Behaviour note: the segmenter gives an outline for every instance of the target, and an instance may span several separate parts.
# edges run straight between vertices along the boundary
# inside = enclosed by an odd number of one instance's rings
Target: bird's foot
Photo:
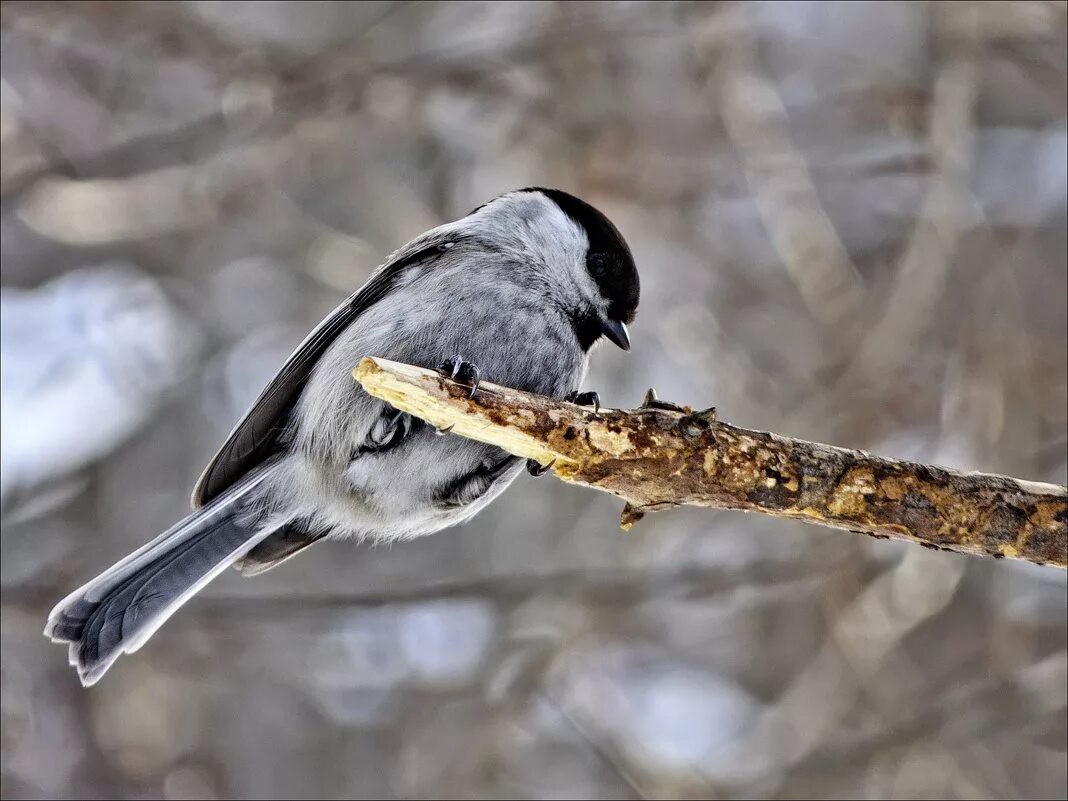
[[[580,392],[574,391],[565,396],[565,401],[581,406],[594,406],[594,414],[599,413],[600,405],[599,394],[595,391]]]
[[[526,466],[527,472],[534,477],[539,477],[543,475],[551,469],[555,463],[555,459],[546,465],[542,465],[534,459],[527,459]]]
[[[391,407],[386,407],[368,433],[365,443],[352,454],[351,459],[355,459],[366,453],[376,452],[380,453],[390,450],[395,447],[410,433],[413,423],[409,415]]]
[[[444,377],[468,386],[469,390],[468,399],[474,399],[481,377],[479,369],[474,363],[465,361],[461,355],[456,355],[446,360],[437,368],[437,372]]]

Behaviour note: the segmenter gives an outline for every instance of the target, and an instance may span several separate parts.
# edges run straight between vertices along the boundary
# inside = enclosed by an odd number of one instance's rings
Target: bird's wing
[[[246,576],[255,576],[274,568],[316,543],[327,535],[327,531],[310,532],[299,525],[286,525],[268,536],[234,564],[236,570]]]
[[[204,470],[193,491],[192,502],[194,508],[199,508],[223,492],[246,474],[278,451],[282,434],[286,431],[290,414],[319,358],[345,328],[390,291],[400,275],[409,269],[433,265],[435,259],[455,244],[455,240],[439,228],[398,251],[374,273],[367,283],[342,303],[309,334],[266,387]]]

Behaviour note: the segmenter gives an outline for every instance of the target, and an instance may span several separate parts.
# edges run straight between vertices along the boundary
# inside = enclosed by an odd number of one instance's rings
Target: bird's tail
[[[249,523],[247,496],[267,475],[268,469],[251,476],[63,599],[50,613],[44,634],[56,642],[69,642],[69,663],[77,668],[83,686],[93,685],[122,653],[134,653],[172,615],[201,588],[272,532],[272,528]]]

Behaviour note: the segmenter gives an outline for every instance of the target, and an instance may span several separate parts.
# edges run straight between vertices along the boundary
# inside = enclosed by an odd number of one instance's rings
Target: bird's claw
[[[555,463],[556,459],[554,458],[548,465],[542,465],[534,459],[528,459],[526,463],[527,472],[532,476],[539,477],[543,475],[551,469]]]
[[[480,369],[474,364],[464,360],[462,356],[458,354],[446,360],[437,368],[437,372],[445,378],[467,385],[469,389],[468,399],[474,399],[481,379]]]
[[[456,424],[453,424],[443,429],[435,428],[434,430],[435,434],[439,436],[444,436],[451,432],[454,428]]]
[[[599,394],[595,391],[590,391],[584,392],[572,391],[565,397],[565,401],[581,406],[593,406],[595,415],[599,413],[600,405]]]
[[[367,453],[388,451],[400,443],[410,433],[412,426],[412,419],[408,414],[387,406],[367,435],[366,442],[353,451],[350,456],[350,461],[354,460]]]

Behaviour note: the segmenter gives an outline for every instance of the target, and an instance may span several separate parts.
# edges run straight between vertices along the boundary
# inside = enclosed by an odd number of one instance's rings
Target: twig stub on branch
[[[547,465],[563,480],[609,492],[627,501],[622,522],[628,527],[646,512],[681,504],[759,512],[882,537],[911,540],[927,547],[1068,567],[1068,491],[1065,487],[979,473],[963,473],[937,467],[876,457],[866,453],[739,428],[717,420],[714,410],[700,412],[651,409],[594,411],[563,402],[482,382],[475,399],[469,399],[467,389],[427,369],[366,357],[353,373],[367,392],[442,429],[452,426],[453,433],[498,446],[515,455]]]

